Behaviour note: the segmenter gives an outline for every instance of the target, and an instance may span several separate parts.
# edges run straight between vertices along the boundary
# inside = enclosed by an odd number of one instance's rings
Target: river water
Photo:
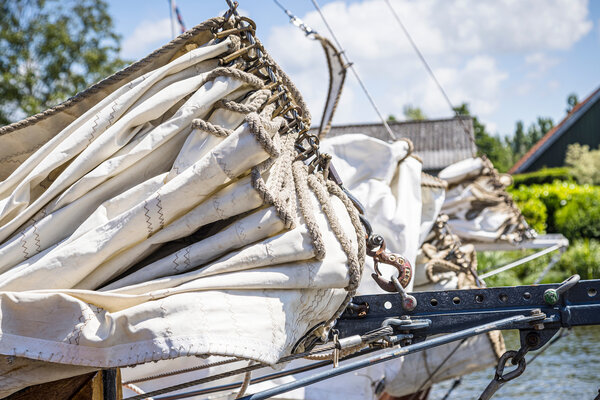
[[[567,336],[557,341],[531,363],[527,365],[525,372],[519,377],[511,381],[502,387],[492,399],[497,400],[511,400],[515,399],[542,400],[593,400],[598,394],[600,387],[600,326],[598,327],[583,327],[573,328]],[[449,396],[448,400],[477,399],[494,376],[494,370],[490,369],[464,376],[461,382]],[[430,396],[430,400],[441,400],[452,385],[453,381],[447,381],[434,386]],[[503,332],[508,350],[518,350],[519,346],[517,331]],[[508,365],[506,371],[513,370]]]

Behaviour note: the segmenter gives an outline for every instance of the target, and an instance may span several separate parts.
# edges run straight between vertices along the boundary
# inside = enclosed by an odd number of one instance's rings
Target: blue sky
[[[600,1],[570,0],[499,0],[482,2],[477,0],[392,0],[394,6],[447,92],[453,103],[469,102],[472,110],[494,132],[502,135],[513,134],[515,121],[523,120],[527,126],[539,116],[550,116],[557,122],[564,117],[567,95],[573,92],[583,99],[600,85]],[[450,117],[450,111],[382,0],[320,1],[323,11],[383,113],[401,117],[404,104],[422,107],[427,117]],[[309,103],[315,122],[319,120],[326,93],[327,75],[325,60],[319,45],[306,39],[271,0],[239,0],[242,11],[257,22],[257,33],[273,56],[291,76]],[[122,57],[138,59],[171,39],[168,0],[108,0],[117,31],[123,36]],[[353,78],[349,76],[334,123],[372,122],[378,119]],[[226,9],[224,0],[177,0],[187,28],[219,14]],[[281,0],[284,5],[320,33],[327,36],[327,32],[309,0]]]

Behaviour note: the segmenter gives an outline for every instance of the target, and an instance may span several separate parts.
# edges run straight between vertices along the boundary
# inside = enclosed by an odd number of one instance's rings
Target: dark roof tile
[[[413,143],[416,154],[422,158],[424,171],[438,171],[456,162],[472,157],[476,154],[476,148],[472,140],[473,136],[473,126],[471,117],[461,117],[459,118],[402,122],[389,122],[390,127],[398,138],[409,138]],[[327,137],[331,137],[353,133],[362,133],[386,141],[390,140],[388,133],[381,123],[374,124],[360,124],[333,126]],[[464,133],[466,129],[471,139]]]

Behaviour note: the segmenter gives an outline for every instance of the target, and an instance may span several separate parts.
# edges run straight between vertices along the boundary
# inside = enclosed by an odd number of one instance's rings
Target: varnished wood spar
[[[32,386],[26,388],[5,398],[5,400],[38,400],[42,399],[47,400],[122,400],[123,396],[122,391],[120,370],[106,370],[93,373]]]

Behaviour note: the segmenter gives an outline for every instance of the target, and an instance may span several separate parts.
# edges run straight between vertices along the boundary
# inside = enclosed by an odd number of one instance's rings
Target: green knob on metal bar
[[[559,294],[556,289],[547,289],[544,293],[544,300],[547,304],[551,305],[555,305],[558,302],[559,298]]]

